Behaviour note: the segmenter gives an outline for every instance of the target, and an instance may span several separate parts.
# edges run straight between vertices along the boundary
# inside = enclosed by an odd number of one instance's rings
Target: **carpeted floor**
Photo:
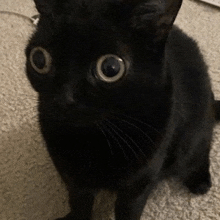
[[[69,211],[68,204],[67,193],[64,186],[51,161],[46,150],[38,128],[36,113],[36,94],[30,86],[26,78],[24,68],[25,61],[24,50],[27,40],[35,27],[26,19],[17,16],[0,13],[0,220],[51,220],[65,215]],[[211,169],[213,185],[211,190],[207,195],[197,197],[192,195],[178,183],[171,181],[162,182],[152,194],[147,204],[143,215],[143,219],[150,220],[216,220],[220,219],[220,126],[217,126],[214,133],[213,146],[211,153]],[[215,95],[220,100],[220,9],[192,0],[185,0],[176,22],[183,29],[197,40],[207,61]],[[113,199],[109,193],[104,192],[97,199],[94,209],[94,219],[99,220],[112,219]],[[17,12],[29,16],[36,14],[33,1],[27,0],[0,0],[0,10],[5,10]],[[102,204],[102,208],[98,208],[98,204]]]

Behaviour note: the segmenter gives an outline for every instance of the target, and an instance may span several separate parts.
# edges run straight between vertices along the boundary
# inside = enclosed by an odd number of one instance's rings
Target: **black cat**
[[[71,213],[63,219],[84,220],[91,220],[91,212],[95,195],[101,188],[117,192],[117,198],[115,208],[115,215],[117,220],[136,220],[140,218],[148,196],[159,180],[172,175],[179,178],[189,189],[194,194],[205,194],[211,186],[211,182],[209,170],[209,155],[214,123],[216,119],[220,119],[220,103],[214,100],[206,65],[196,43],[173,24],[182,2],[182,0],[35,0],[36,6],[40,14],[40,20],[36,31],[32,37],[26,50],[27,62],[27,75],[33,87],[39,94],[39,120],[48,150],[55,165],[67,186],[70,196]]]

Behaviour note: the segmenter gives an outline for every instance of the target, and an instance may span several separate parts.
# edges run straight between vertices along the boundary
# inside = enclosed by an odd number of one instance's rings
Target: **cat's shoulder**
[[[179,64],[180,65],[184,68],[185,67],[191,67],[192,69],[196,69],[199,71],[203,72],[207,72],[207,66],[200,48],[195,40],[177,26],[175,24],[169,34],[169,35],[166,47],[166,53],[167,55],[169,60]]]
[[[182,100],[186,102],[199,103],[207,103],[210,98],[211,91],[211,87],[210,78],[208,72],[208,67],[205,61],[204,57],[198,44],[194,39],[185,33],[181,29],[176,26],[174,26],[169,35],[166,47],[166,63],[168,67],[168,74],[170,74],[173,81],[173,86],[175,95],[178,100]]]
[[[199,50],[197,42],[191,37],[183,30],[178,27],[179,26],[174,25],[170,32],[168,37],[167,44],[168,45],[170,49],[175,49],[184,50],[188,49],[195,50]]]

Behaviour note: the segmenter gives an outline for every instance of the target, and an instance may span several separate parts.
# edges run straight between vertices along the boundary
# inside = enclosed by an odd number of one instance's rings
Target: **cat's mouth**
[[[107,114],[106,109],[102,108],[99,108],[97,111],[97,108],[83,104],[80,104],[76,106],[70,106],[70,107],[65,109],[61,109],[59,112],[61,121],[70,123],[74,125],[75,126],[81,126],[90,125],[95,123],[101,119],[106,117]]]

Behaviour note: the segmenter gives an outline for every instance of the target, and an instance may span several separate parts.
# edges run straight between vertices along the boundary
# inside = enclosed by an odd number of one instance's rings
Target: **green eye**
[[[35,48],[31,50],[30,57],[30,62],[32,66],[35,71],[41,74],[45,74],[49,73],[49,72],[51,68],[52,59],[50,55],[44,48],[40,47],[35,47]]]
[[[103,81],[111,83],[117,81],[123,77],[125,73],[125,69],[126,70],[124,61],[119,57],[115,55],[111,54],[107,54],[99,58],[96,65],[96,69],[97,77]]]

